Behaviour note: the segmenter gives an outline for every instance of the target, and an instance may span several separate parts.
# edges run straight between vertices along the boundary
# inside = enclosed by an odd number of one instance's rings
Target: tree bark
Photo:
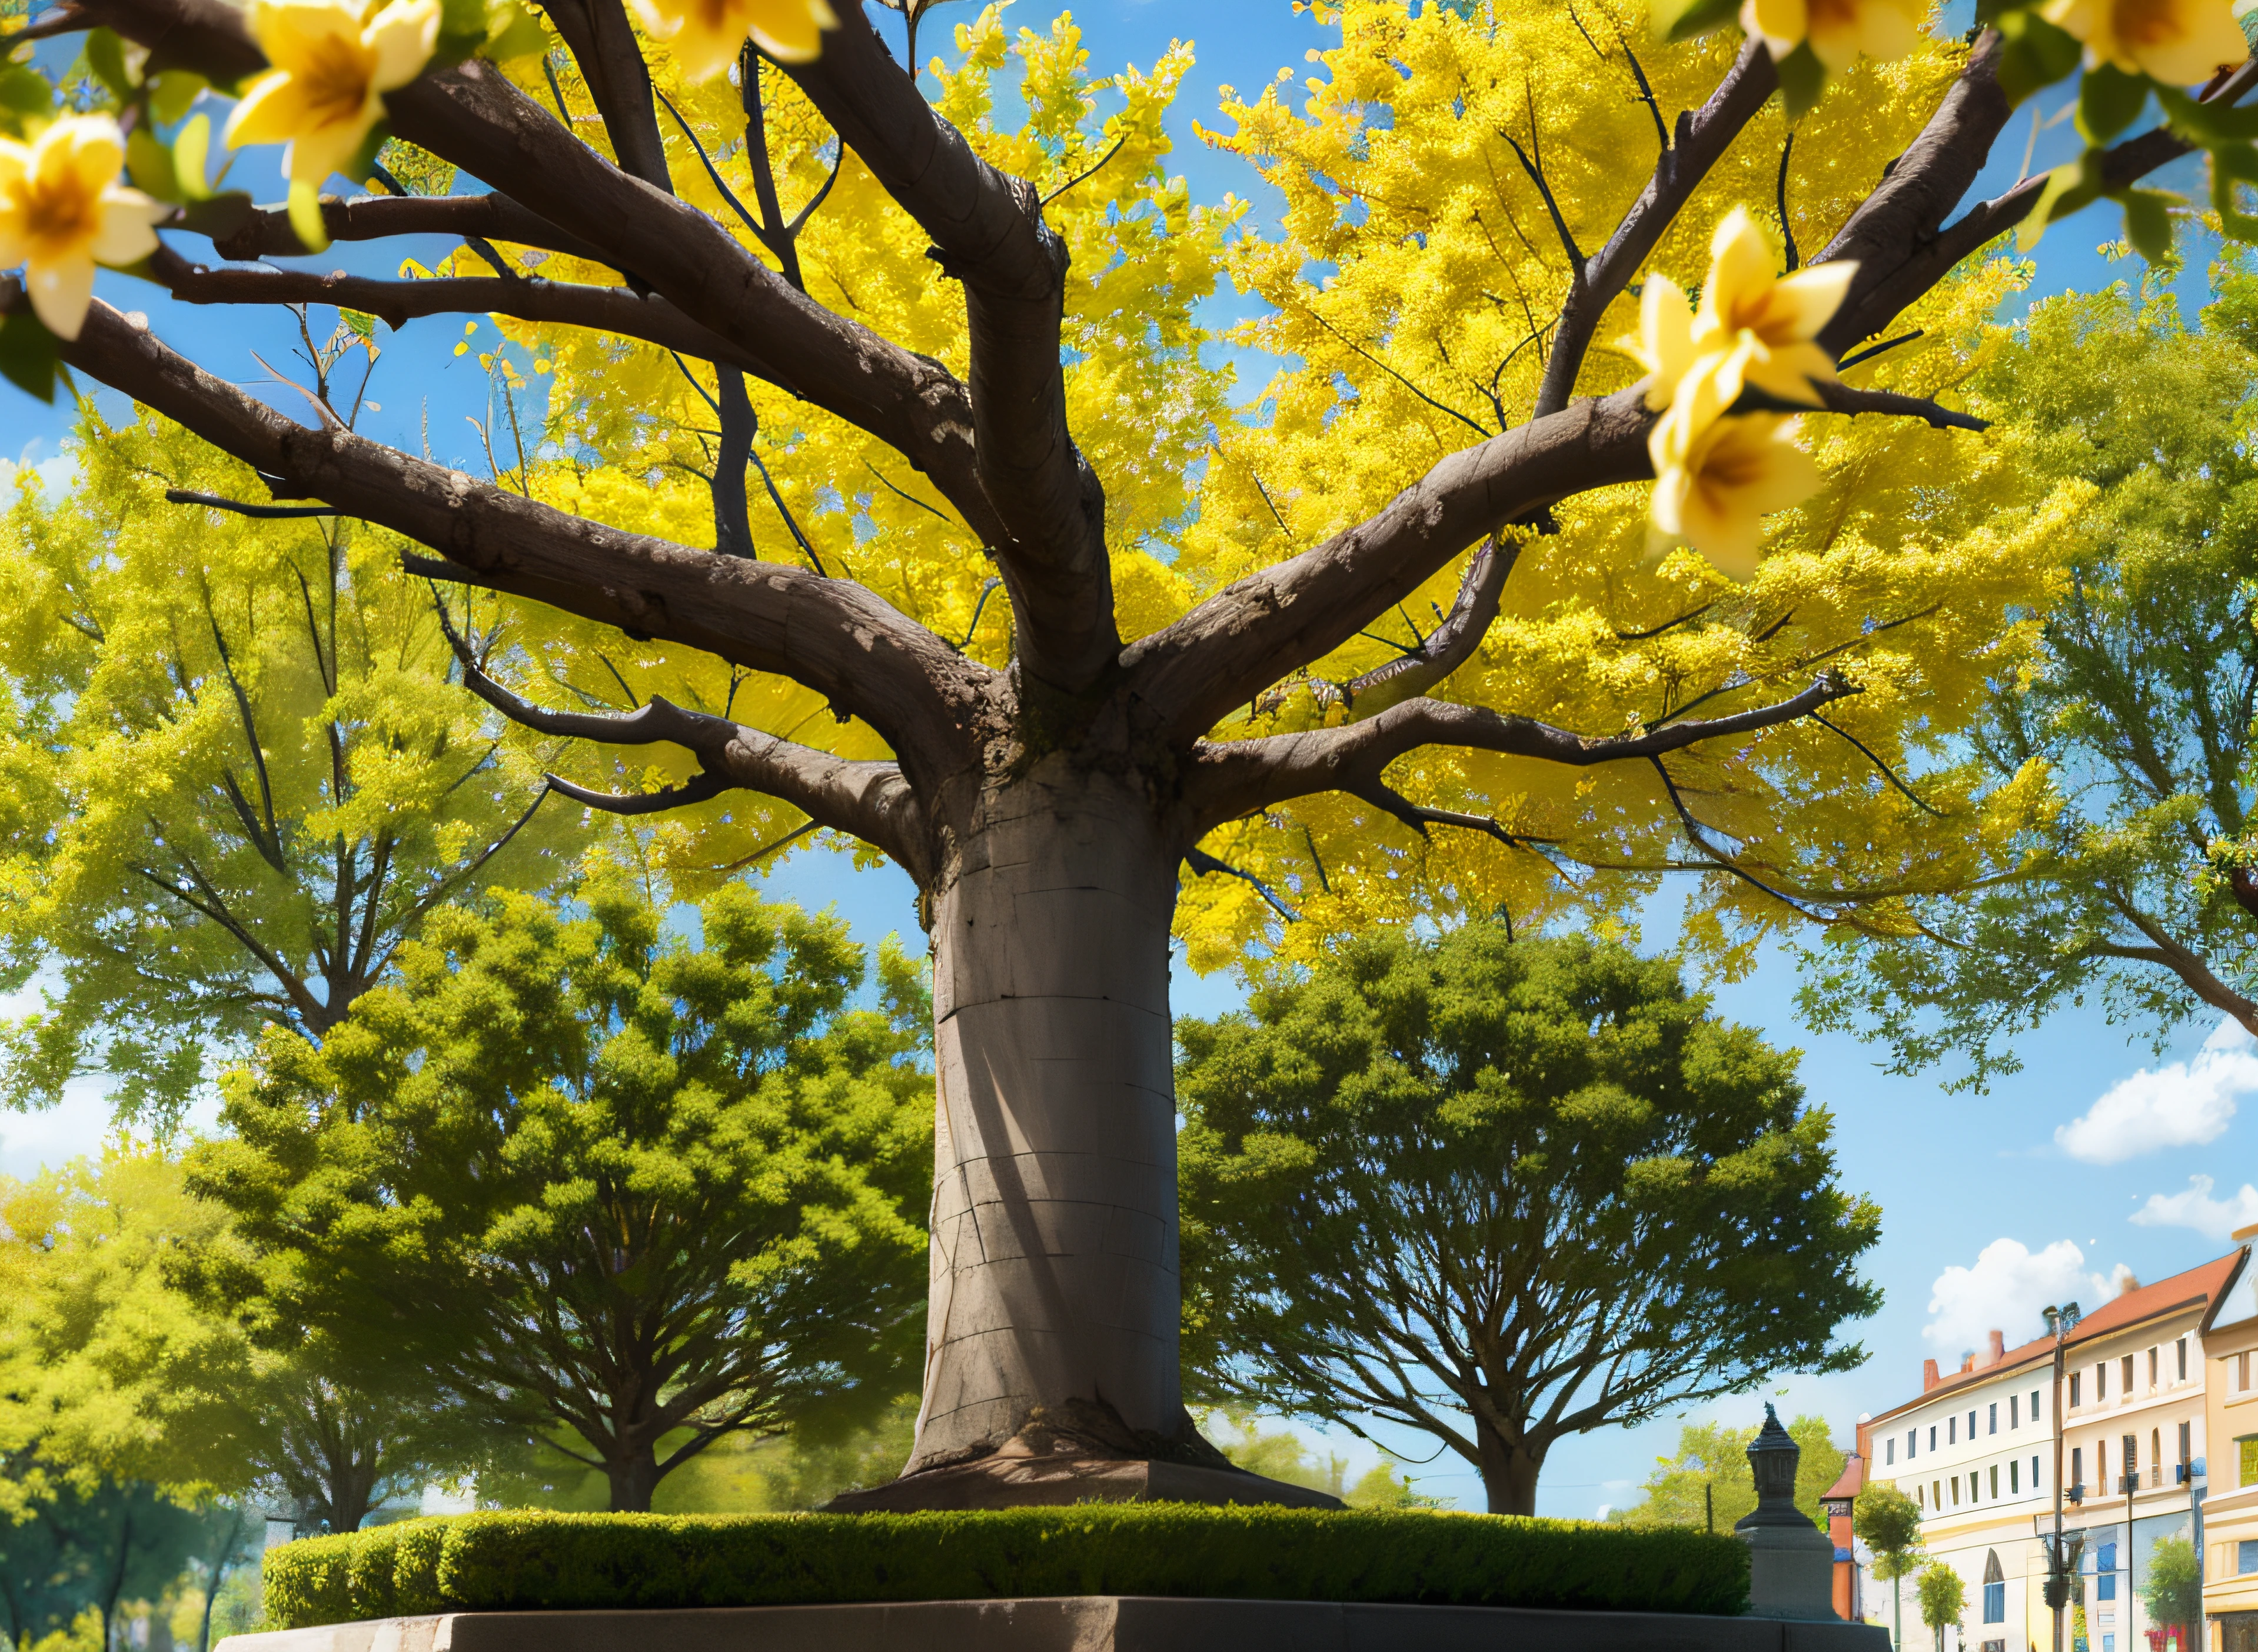
[[[1509,1442],[1476,1414],[1474,1421],[1480,1468],[1489,1514],[1530,1516],[1534,1514],[1536,1492],[1543,1463],[1542,1451],[1532,1451],[1526,1441]]]
[[[639,1444],[623,1443],[621,1451],[606,1458],[604,1468],[608,1485],[608,1509],[614,1513],[649,1513],[661,1476],[653,1443],[645,1440]]]
[[[1022,774],[990,776],[956,855],[930,889],[938,1087],[927,1367],[911,1472],[985,1455],[1019,1436],[1040,1451],[1074,1448],[1148,1456],[1199,1455],[1180,1398],[1175,1117],[1168,990],[1168,939],[1181,845],[1135,782],[1085,770],[1054,755]]]

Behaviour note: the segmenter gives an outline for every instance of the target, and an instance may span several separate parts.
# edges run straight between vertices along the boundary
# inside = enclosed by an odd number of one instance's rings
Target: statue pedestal
[[[1750,1611],[1753,1615],[1780,1619],[1839,1621],[1833,1602],[1834,1545],[1806,1519],[1800,1528],[1788,1524],[1743,1526],[1736,1531],[1750,1549]]]

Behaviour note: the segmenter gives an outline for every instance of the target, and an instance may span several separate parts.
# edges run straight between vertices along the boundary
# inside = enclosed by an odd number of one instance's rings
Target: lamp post
[[[2134,1592],[2134,1494],[2139,1485],[2139,1471],[2134,1465],[2137,1459],[2134,1450],[2123,1450],[2120,1454],[2124,1471],[2121,1478],[2127,1507],[2125,1562],[2126,1575],[2125,1641],[2127,1652],[2134,1652],[2138,1598]],[[2126,1447],[2136,1447],[2136,1436],[2127,1436]]]
[[[2048,1545],[2048,1572],[2043,1596],[2053,1614],[2053,1652],[2064,1652],[2064,1611],[2068,1604],[2071,1574],[2064,1545],[2063,1528],[2063,1407],[2065,1345],[2081,1318],[2078,1305],[2074,1301],[2056,1307],[2049,1306],[2043,1310],[2044,1323],[2054,1344],[2052,1368],[2053,1475],[2053,1531]]]

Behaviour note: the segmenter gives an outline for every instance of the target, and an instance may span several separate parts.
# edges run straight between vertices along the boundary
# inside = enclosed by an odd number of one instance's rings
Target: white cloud
[[[2070,1157],[2097,1165],[2112,1164],[2163,1148],[2205,1144],[2224,1133],[2236,1113],[2235,1096],[2258,1090],[2258,1047],[2237,1023],[2223,1022],[2191,1060],[2138,1072],[2111,1088],[2084,1116],[2056,1130],[2055,1140]]]
[[[2226,1241],[2232,1233],[2258,1222],[2258,1187],[2246,1182],[2238,1192],[2223,1200],[2211,1197],[2215,1183],[2210,1175],[2191,1175],[2188,1189],[2176,1195],[2151,1195],[2144,1207],[2131,1216],[2130,1221],[2141,1225],[2163,1225],[2189,1228],[2214,1240]]]
[[[2041,1308],[2079,1298],[2089,1309],[2117,1294],[2118,1280],[2129,1276],[2121,1263],[2110,1279],[2085,1271],[2084,1255],[2071,1240],[2058,1240],[2034,1253],[2019,1241],[2002,1237],[1984,1247],[1972,1266],[1948,1266],[1935,1280],[1923,1336],[1949,1361],[1969,1350],[1984,1351],[1991,1329],[2001,1329],[2010,1348],[2041,1335]]]

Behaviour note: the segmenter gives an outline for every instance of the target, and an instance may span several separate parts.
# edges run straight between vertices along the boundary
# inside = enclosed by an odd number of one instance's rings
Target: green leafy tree
[[[1713,1521],[1716,1530],[1726,1531],[1757,1506],[1753,1473],[1745,1453],[1760,1425],[1739,1427],[1711,1422],[1683,1426],[1676,1455],[1659,1458],[1644,1484],[1641,1501],[1610,1515],[1618,1522],[1641,1526],[1701,1526]],[[1823,1416],[1799,1414],[1786,1428],[1800,1449],[1796,1488],[1797,1507],[1824,1528],[1821,1495],[1841,1477],[1846,1459],[1845,1450],[1835,1443]]]
[[[266,1035],[253,1067],[229,1079],[224,1117],[236,1134],[191,1153],[191,1185],[231,1210],[259,1259],[238,1282],[280,1336],[311,1330],[370,1366],[424,1370],[495,1409],[522,1414],[606,1475],[612,1508],[647,1509],[662,1476],[731,1433],[774,1433],[797,1420],[882,1408],[914,1379],[924,1280],[922,1211],[931,1152],[932,1075],[918,1059],[931,1010],[919,968],[889,944],[879,961],[884,1012],[849,1007],[865,967],[841,920],[768,904],[741,887],[721,890],[702,905],[702,944],[665,935],[662,912],[621,883],[600,884],[578,918],[529,896],[497,896],[492,914],[448,907],[399,952],[400,983],[367,993],[322,1045],[280,1028]]]
[[[1965,1586],[1958,1572],[1945,1563],[1935,1562],[1925,1567],[1918,1576],[1918,1592],[1921,1620],[1932,1631],[1937,1652],[1942,1652],[1944,1627],[1959,1623],[1965,1609]]]
[[[1853,1504],[1853,1533],[1873,1552],[1873,1577],[1892,1585],[1893,1643],[1902,1648],[1903,1580],[1925,1556],[1921,1535],[1922,1513],[1917,1503],[1892,1485],[1878,1483],[1865,1486]]]
[[[1514,941],[1503,924],[1480,921],[1425,945],[1398,932],[1352,940],[1307,975],[1281,975],[1253,995],[1248,1015],[1179,1024],[1187,1334],[1211,1390],[1269,1409],[1327,1417],[1353,1429],[1372,1416],[1426,1432],[1480,1471],[1492,1511],[1530,1514],[1545,1453],[1561,1438],[1752,1386],[1778,1372],[1846,1370],[1864,1357],[1835,1330],[1879,1301],[1855,1265],[1878,1236],[1878,1210],[1836,1183],[1828,1115],[1804,1106],[1793,1056],[1713,1017],[1670,964],[1577,937]]]
[[[2185,1630],[2203,1623],[2202,1573],[2199,1554],[2191,1540],[2183,1535],[2160,1538],[2150,1550],[2141,1592],[2152,1624],[2158,1627],[2176,1626]]]
[[[22,1646],[70,1629],[89,1611],[98,1615],[98,1647],[113,1647],[120,1602],[159,1597],[209,1540],[207,1528],[227,1518],[226,1512],[196,1508],[149,1483],[78,1473],[45,1485],[27,1515],[0,1526],[0,1601],[11,1644]]]
[[[1999,837],[1972,889],[1874,908],[1864,933],[1840,930],[1812,954],[1803,1008],[1821,1028],[1857,1028],[1886,1039],[1905,1071],[1963,1053],[1970,1085],[2016,1069],[2013,1037],[2058,1008],[2096,1000],[2111,1019],[2142,1023],[2158,1036],[2208,1009],[2258,1034],[2258,842],[2251,818],[2253,715],[2258,703],[2258,462],[2247,439],[2249,386],[2258,376],[2258,270],[2240,252],[2213,269],[2213,301],[2191,327],[2167,280],[2034,304],[2017,340],[1970,382],[1970,403],[2011,422],[2033,479],[2086,490],[2063,543],[2070,555],[2052,606],[2030,617],[2041,642],[2034,659],[1996,676],[1988,710],[1965,744],[1981,817],[2022,822]]]
[[[50,1105],[73,1074],[101,1069],[115,1076],[120,1111],[161,1124],[177,1116],[215,1049],[241,1051],[269,1020],[318,1039],[381,976],[399,944],[434,905],[486,883],[547,886],[566,873],[580,812],[557,802],[535,813],[544,790],[532,749],[447,680],[458,673],[425,585],[401,571],[395,549],[336,516],[278,521],[167,505],[167,493],[227,495],[257,485],[250,471],[153,415],[113,429],[90,409],[71,454],[78,473],[68,500],[49,503],[27,478],[0,534],[0,574],[11,595],[0,624],[0,950],[12,986],[39,969],[53,985],[45,1009],[9,1028],[0,1054],[0,1103]],[[316,348],[323,383],[345,373],[343,343]]]

